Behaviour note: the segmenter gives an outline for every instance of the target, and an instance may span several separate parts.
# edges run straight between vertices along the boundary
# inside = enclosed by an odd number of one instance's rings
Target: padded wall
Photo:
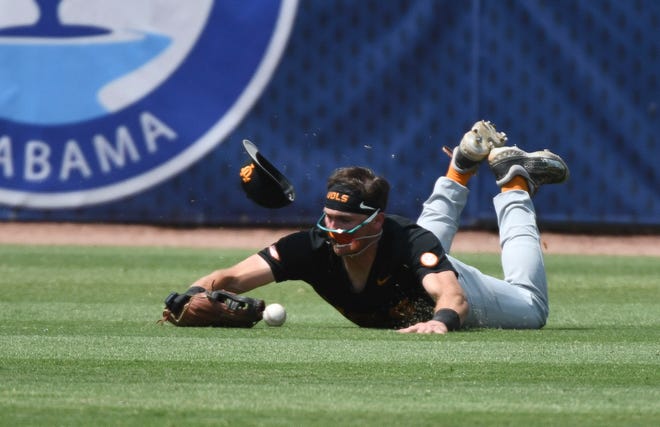
[[[660,226],[660,181],[656,167],[660,158],[660,147],[657,142],[660,62],[660,2],[649,0],[622,1],[586,0],[455,1],[451,0],[385,1],[301,0],[289,42],[271,81],[245,118],[216,148],[180,174],[138,194],[97,206],[62,209],[36,209],[7,205],[0,207],[0,218],[16,220],[135,222],[188,225],[249,224],[293,225],[313,223],[320,214],[326,176],[337,166],[353,164],[367,165],[389,178],[393,187],[389,211],[415,218],[436,177],[445,172],[449,161],[440,150],[443,145],[454,146],[476,119],[490,119],[509,135],[509,142],[527,150],[549,148],[564,157],[571,169],[571,180],[565,185],[544,187],[535,199],[539,220],[545,226],[570,227],[609,225],[640,227]],[[281,210],[266,210],[250,202],[240,190],[238,170],[246,159],[241,140],[250,138],[270,161],[279,166],[296,187],[297,200]],[[462,222],[469,226],[493,224],[492,197],[498,190],[485,166],[474,181]]]

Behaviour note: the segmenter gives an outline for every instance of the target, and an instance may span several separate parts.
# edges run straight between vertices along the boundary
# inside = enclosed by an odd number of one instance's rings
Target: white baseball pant
[[[501,262],[504,274],[504,280],[487,275],[449,255],[450,261],[458,272],[458,279],[467,297],[470,311],[462,326],[515,329],[533,329],[544,327],[549,312],[546,275],[534,207],[529,194],[519,189],[498,194],[493,200],[498,222],[501,251]],[[470,189],[442,176],[436,182],[432,193],[425,203],[417,223],[435,234],[441,242],[445,251],[449,254],[452,242],[459,226],[460,215],[467,201]]]

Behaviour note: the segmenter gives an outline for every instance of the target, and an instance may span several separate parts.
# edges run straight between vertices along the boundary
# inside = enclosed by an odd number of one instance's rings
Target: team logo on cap
[[[240,173],[239,174],[241,178],[242,182],[247,183],[251,181],[252,179],[252,175],[254,171],[255,167],[255,166],[254,162],[250,164],[245,166],[240,169]]]
[[[0,127],[0,203],[13,206],[44,208],[80,207],[113,200],[145,190],[184,170],[219,144],[244,118],[270,79],[279,61],[292,26],[298,0],[245,0],[234,2],[206,0],[65,0],[16,1],[4,4],[0,26]]]

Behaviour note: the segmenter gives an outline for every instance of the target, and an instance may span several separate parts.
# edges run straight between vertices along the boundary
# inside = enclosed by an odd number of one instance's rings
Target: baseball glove
[[[239,327],[250,328],[260,321],[265,307],[265,302],[262,300],[238,295],[228,291],[218,290],[210,292],[201,287],[190,287],[184,294],[173,292],[165,299],[165,308],[163,312],[163,317],[160,322],[169,322],[177,326],[202,326],[225,327]]]

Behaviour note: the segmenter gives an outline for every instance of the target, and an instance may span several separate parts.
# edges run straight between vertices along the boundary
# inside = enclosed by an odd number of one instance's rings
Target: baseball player
[[[385,213],[389,194],[389,183],[369,169],[360,167],[339,168],[328,178],[324,209],[316,225],[309,230],[292,233],[235,265],[200,278],[194,284],[210,291],[222,289],[237,293],[243,293],[272,282],[299,280],[309,283],[318,294],[349,320],[362,327],[398,329],[402,333],[445,333],[466,327],[539,328],[544,325],[548,314],[547,284],[531,196],[544,184],[564,182],[568,176],[568,169],[560,157],[548,151],[527,153],[515,147],[504,147],[507,137],[488,122],[479,121],[466,133],[455,149],[446,176],[438,179],[417,223]],[[494,199],[502,247],[503,280],[483,274],[479,270],[448,255],[469,191],[466,184],[486,158],[502,191]]]

